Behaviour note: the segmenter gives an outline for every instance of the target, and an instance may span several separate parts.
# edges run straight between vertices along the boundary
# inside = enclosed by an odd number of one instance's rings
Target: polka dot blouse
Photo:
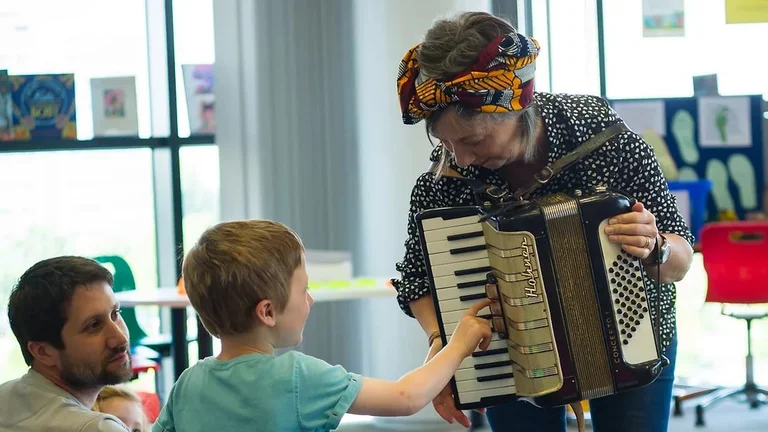
[[[531,197],[600,185],[619,189],[635,197],[654,215],[660,232],[678,234],[693,244],[693,236],[678,210],[674,196],[669,193],[668,187],[652,149],[640,136],[633,132],[624,132],[561,172],[532,194]],[[446,176],[436,182],[432,173],[426,172],[418,177],[411,194],[404,258],[395,266],[402,278],[392,280],[398,294],[397,300],[402,310],[412,317],[409,302],[429,294],[430,290],[414,215],[426,209],[475,204],[471,189],[458,179]],[[620,120],[615,111],[602,99],[595,96],[535,93],[534,100],[547,131],[549,142],[548,159],[550,163],[560,158],[594,135]],[[665,350],[675,333],[675,284],[662,284],[657,292],[655,280],[646,275],[652,318],[656,319],[656,302],[660,301],[662,346]],[[451,167],[467,178],[474,178],[509,191],[508,185],[496,171],[478,166],[460,167],[451,161]],[[439,160],[443,147],[438,144],[429,158],[433,161]]]

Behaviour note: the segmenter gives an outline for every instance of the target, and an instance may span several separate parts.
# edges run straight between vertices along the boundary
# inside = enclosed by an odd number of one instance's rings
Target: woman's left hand
[[[610,241],[620,243],[625,251],[632,255],[642,259],[646,259],[654,249],[658,238],[658,231],[655,218],[640,202],[637,202],[628,213],[617,216],[611,219],[605,229]]]

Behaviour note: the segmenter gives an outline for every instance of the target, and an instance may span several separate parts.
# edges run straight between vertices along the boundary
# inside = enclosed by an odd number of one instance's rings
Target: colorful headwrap
[[[501,112],[520,111],[531,103],[533,96],[533,80],[535,72],[535,61],[541,47],[535,39],[513,32],[498,37],[482,50],[477,61],[468,71],[459,74],[446,82],[420,76],[420,68],[416,56],[418,45],[409,50],[401,61],[397,80],[398,92],[404,124],[414,124],[426,118],[435,111],[457,102],[464,106],[482,112]]]

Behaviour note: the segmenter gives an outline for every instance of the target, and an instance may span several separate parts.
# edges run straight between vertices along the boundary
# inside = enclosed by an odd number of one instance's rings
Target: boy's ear
[[[59,359],[59,350],[58,350],[48,343],[44,342],[27,342],[27,348],[32,355],[35,361],[49,367],[54,367],[58,365]]]
[[[275,306],[271,300],[266,299],[259,302],[254,309],[254,313],[258,321],[269,327],[273,327],[276,322],[276,311]]]

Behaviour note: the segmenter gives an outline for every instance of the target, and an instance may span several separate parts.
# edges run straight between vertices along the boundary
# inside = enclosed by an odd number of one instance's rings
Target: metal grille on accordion
[[[514,205],[503,211],[470,206],[427,210],[416,216],[443,343],[447,343],[461,317],[472,304],[487,297],[498,299],[500,307],[482,309],[479,315],[495,322],[493,340],[486,352],[477,350],[462,362],[451,382],[459,409],[485,407],[525,397],[543,406],[557,406],[599,397],[649,384],[657,377],[663,364],[659,350],[657,329],[650,315],[643,270],[639,260],[623,251],[619,245],[608,241],[603,229],[609,218],[631,210],[633,200],[617,192],[596,188],[586,192],[561,193]],[[489,279],[496,288],[485,290]]]

